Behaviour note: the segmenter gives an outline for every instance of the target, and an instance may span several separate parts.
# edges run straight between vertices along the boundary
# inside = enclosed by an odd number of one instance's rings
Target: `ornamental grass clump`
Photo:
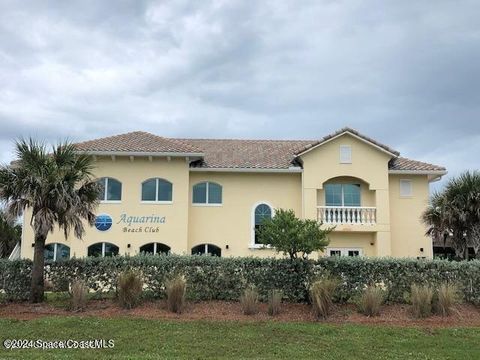
[[[358,300],[357,304],[359,312],[367,316],[379,316],[381,307],[384,301],[384,291],[380,288],[376,286],[371,285],[366,288],[361,295]]]
[[[184,310],[185,304],[186,280],[182,276],[178,275],[170,279],[166,283],[167,307],[169,311],[176,313],[180,313]]]
[[[275,316],[279,314],[280,312],[281,305],[283,296],[283,292],[280,290],[274,289],[269,292],[268,297],[268,314],[271,316]]]
[[[458,303],[460,299],[458,287],[456,285],[447,283],[441,283],[435,295],[434,302],[434,309],[436,313],[442,316],[450,316],[454,308],[454,305]]]
[[[247,287],[244,291],[243,295],[240,297],[240,301],[243,313],[246,315],[253,315],[258,313],[259,294],[258,293],[257,289],[255,287],[251,286],[252,287]]]
[[[317,319],[321,318],[326,319],[330,313],[333,303],[333,296],[339,284],[339,280],[331,277],[327,277],[316,281],[312,284],[310,292],[311,299],[313,311]]]
[[[130,270],[126,270],[119,274],[118,281],[118,298],[120,306],[127,309],[131,309],[139,305],[141,301],[142,297],[143,285],[143,280],[142,275],[138,271]]]
[[[414,317],[419,318],[424,318],[429,317],[432,313],[432,305],[434,292],[431,286],[427,285],[417,285],[415,284],[411,286],[410,300],[412,305],[412,313]]]
[[[71,285],[70,294],[71,297],[69,309],[72,311],[84,311],[87,307],[89,288],[83,280],[74,280]]]

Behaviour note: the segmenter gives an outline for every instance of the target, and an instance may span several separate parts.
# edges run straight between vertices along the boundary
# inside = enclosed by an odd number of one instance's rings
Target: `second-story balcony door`
[[[333,183],[324,185],[325,193],[325,206],[318,206],[318,216],[319,220],[325,223],[338,224],[374,224],[376,221],[376,209],[374,208],[361,206],[361,188],[360,184],[337,184]]]

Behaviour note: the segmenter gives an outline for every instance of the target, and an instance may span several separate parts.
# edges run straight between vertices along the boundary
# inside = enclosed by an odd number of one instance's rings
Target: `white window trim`
[[[342,256],[348,257],[348,251],[359,251],[359,256],[363,256],[363,248],[347,247],[327,247],[326,250],[326,256],[328,257],[332,256],[330,255],[330,251],[340,251]]]
[[[261,201],[254,204],[251,211],[251,221],[250,225],[251,229],[250,234],[251,232],[251,237],[249,247],[251,249],[271,249],[272,247],[271,245],[267,244],[266,245],[262,244],[256,244],[255,241],[255,210],[259,205],[264,204],[270,207],[270,208],[272,212],[272,219],[274,215],[275,217],[275,208],[269,202],[265,201]]]
[[[340,145],[340,155],[339,153],[340,160],[340,164],[352,164],[352,149],[351,145]],[[350,155],[349,159],[348,160],[344,160],[342,156],[344,150],[348,150]]]
[[[411,179],[400,179],[399,184],[399,194],[400,198],[412,198],[413,196],[413,183]],[[407,195],[402,194],[402,183],[409,183],[410,187],[410,193]]]
[[[168,205],[173,204],[174,194],[174,188],[173,183],[168,180],[164,178],[160,178],[156,177],[158,178],[151,178],[147,179],[140,184],[140,202],[141,204],[160,205]],[[163,180],[170,183],[172,186],[172,200],[165,201],[161,200],[158,200],[158,192],[159,180]],[[155,184],[155,196],[156,200],[142,200],[142,195],[143,185],[146,181],[151,180],[152,180],[154,179],[156,180]]]
[[[118,204],[122,202],[122,200],[107,200],[108,188],[108,182],[110,178],[111,177],[106,176],[101,178],[101,179],[105,179],[105,181],[103,185],[104,187],[103,199],[101,200],[100,201],[101,204]],[[113,178],[111,178],[117,181],[121,184],[121,191],[120,196],[122,199],[123,186],[122,182],[117,179]]]
[[[212,181],[201,181],[193,185],[192,190],[192,204],[193,206],[206,207],[218,207],[223,206],[223,186],[220,184],[216,182]],[[193,201],[193,196],[194,188],[197,184],[198,185],[203,183],[207,184],[206,185],[206,202],[204,203],[197,203]],[[209,203],[209,184],[211,183],[215,184],[221,187],[221,191],[222,193],[221,198],[221,203]]]
[[[359,193],[360,201],[360,205],[358,206],[345,206],[349,208],[352,207],[362,207],[362,193],[361,195],[362,189],[362,185],[359,183],[329,183],[324,185],[325,205],[326,206],[336,206],[334,205],[326,205],[327,201],[326,200],[326,195],[327,197],[325,186],[328,185],[341,185],[342,193],[341,197],[342,203],[343,204],[337,207],[345,207],[344,194],[344,185],[359,185],[360,192]]]

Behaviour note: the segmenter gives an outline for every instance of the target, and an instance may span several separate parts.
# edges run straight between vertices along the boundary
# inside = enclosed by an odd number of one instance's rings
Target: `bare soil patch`
[[[214,301],[189,303],[182,314],[175,314],[167,311],[165,301],[149,301],[131,310],[122,309],[117,303],[111,300],[91,300],[88,305],[87,310],[82,312],[73,312],[48,304],[10,303],[0,306],[0,318],[9,318],[21,320],[27,320],[50,316],[92,316],[104,318],[127,317],[135,317],[149,319],[170,319],[182,321],[202,320],[219,321],[259,322],[266,321],[293,322],[316,322],[310,306],[306,304],[294,304],[286,303],[282,304],[280,315],[272,317],[267,314],[267,304],[260,304],[258,314],[250,316],[244,315],[238,302]],[[414,326],[430,328],[445,327],[480,327],[480,308],[469,304],[458,305],[452,315],[447,317],[434,316],[424,319],[416,319],[411,316],[408,305],[386,305],[382,307],[381,315],[377,317],[367,317],[357,312],[355,306],[350,304],[336,305],[331,316],[323,323],[342,324],[357,324],[395,326]]]

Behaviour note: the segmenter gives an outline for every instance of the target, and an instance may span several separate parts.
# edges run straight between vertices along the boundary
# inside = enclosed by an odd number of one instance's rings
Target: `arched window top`
[[[192,255],[209,255],[221,257],[221,248],[215,245],[211,244],[201,244],[192,248],[192,252],[191,250]]]
[[[199,204],[222,205],[222,187],[220,184],[213,182],[207,181],[198,183],[193,186],[193,204]]]
[[[252,214],[251,247],[256,248],[265,246],[259,242],[258,235],[261,227],[264,221],[273,217],[274,213],[272,206],[265,202],[260,202],[253,206]]]
[[[99,200],[102,201],[121,201],[122,193],[122,183],[118,180],[114,178],[108,177],[103,177],[98,180],[98,184],[100,185]]]
[[[114,256],[118,255],[119,251],[119,247],[111,243],[105,242],[101,242],[90,245],[88,248],[88,256],[99,257],[107,257]]]
[[[165,179],[161,178],[152,178],[145,180],[142,184],[142,201],[149,202],[171,202],[173,197],[173,187],[172,183]]]
[[[66,245],[59,243],[49,243],[51,244],[46,244],[44,248],[44,256],[45,260],[51,260],[55,261],[60,260],[65,260],[70,258],[70,247]]]
[[[261,225],[265,219],[271,219],[272,217],[272,209],[268,204],[262,203],[255,207],[254,214],[255,220],[255,225]]]
[[[153,243],[148,243],[140,247],[140,253],[143,254],[164,254],[166,255],[170,253],[171,249],[169,246],[162,243],[158,243],[157,242]]]

